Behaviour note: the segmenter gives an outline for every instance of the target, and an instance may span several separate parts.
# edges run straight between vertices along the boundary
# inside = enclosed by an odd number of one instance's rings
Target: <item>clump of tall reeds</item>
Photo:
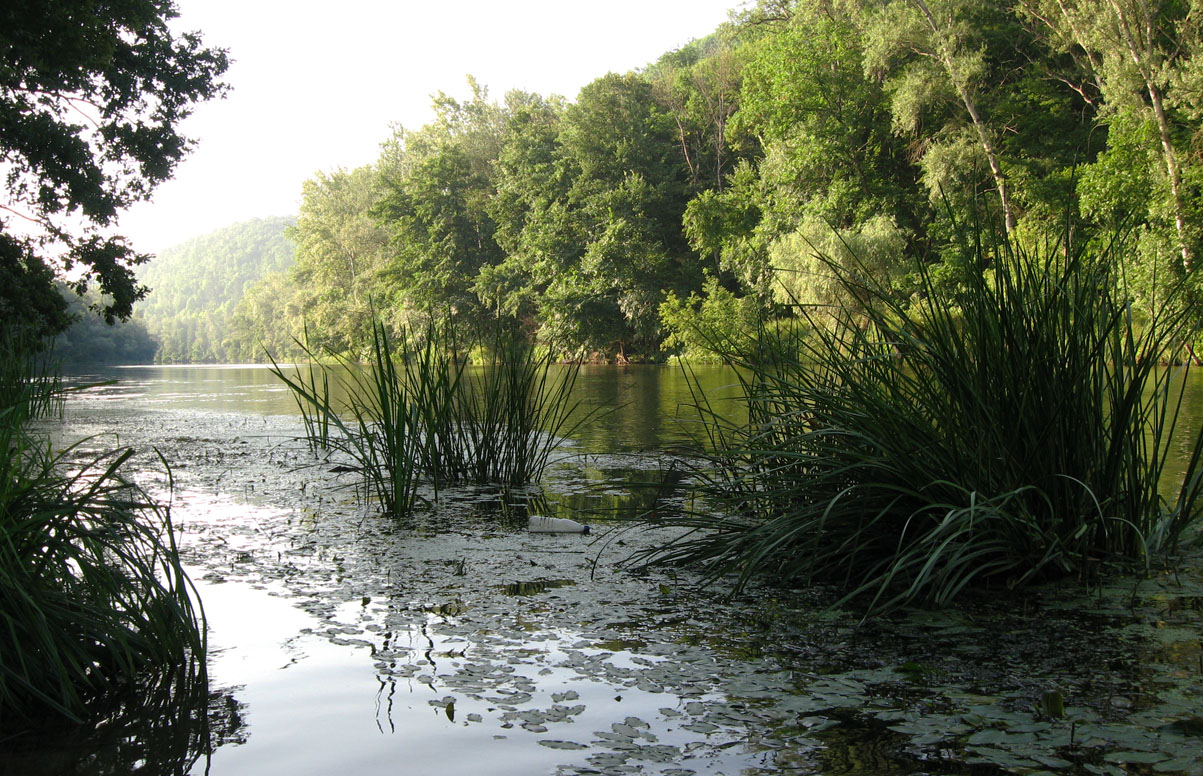
[[[1194,436],[1183,482],[1169,499],[1159,489],[1178,434],[1198,435],[1199,429],[1177,428],[1184,380],[1178,370],[1158,366],[1175,358],[1188,320],[1169,305],[1137,326],[1113,257],[1116,244],[1054,245],[1031,251],[1003,238],[969,240],[959,284],[938,284],[924,267],[918,267],[918,288],[906,298],[872,280],[870,273],[829,261],[829,269],[862,309],[836,313],[799,310],[805,326],[765,327],[754,346],[718,347],[737,368],[749,421],[730,424],[700,395],[713,454],[701,474],[708,508],[674,521],[695,530],[642,559],[703,564],[713,576],[734,575],[738,586],[757,576],[788,583],[834,583],[873,610],[912,601],[943,605],[971,584],[987,582],[1013,586],[1062,575],[1091,574],[1110,563],[1146,562],[1153,553],[1173,548],[1200,508],[1201,444]]]
[[[32,437],[25,429],[26,405],[20,403],[0,411],[0,735],[51,718],[80,721],[123,694],[136,694],[150,674],[168,675],[187,663],[203,677],[204,621],[190,594],[191,585],[180,565],[169,512],[121,474],[132,450],[99,455],[80,463],[73,449],[55,454],[47,441]]]
[[[33,418],[49,417],[61,411],[64,393],[62,381],[52,360],[49,348],[41,347],[41,343],[30,336],[17,331],[2,329],[0,333],[0,409],[15,407],[22,417]]]
[[[273,362],[272,371],[291,390],[299,406],[311,446],[339,451],[361,473],[365,487],[389,514],[404,515],[420,504],[423,485],[437,498],[440,488],[462,484],[526,485],[539,479],[560,442],[582,418],[571,395],[580,364],[557,367],[552,349],[538,350],[513,331],[499,328],[491,337],[461,345],[452,324],[430,325],[418,336],[411,333],[396,345],[382,323],[374,324],[369,363],[359,364],[337,354],[326,354],[330,366],[320,363],[320,354],[299,342],[311,361],[303,367],[287,369]],[[477,367],[469,364],[469,353],[485,353],[486,363]]]

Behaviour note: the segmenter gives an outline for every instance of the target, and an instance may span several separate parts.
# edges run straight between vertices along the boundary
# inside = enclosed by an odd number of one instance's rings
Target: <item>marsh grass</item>
[[[0,410],[0,445],[6,454],[0,457],[0,730],[10,731],[49,717],[81,722],[114,697],[137,691],[148,675],[160,676],[199,657],[199,677],[203,677],[204,619],[180,563],[168,508],[157,503],[121,474],[133,451],[123,450],[76,461],[77,447],[55,454],[48,443],[25,432],[21,407]]]
[[[714,345],[736,367],[749,421],[732,424],[698,390],[694,399],[705,421],[708,462],[697,471],[707,509],[691,511],[675,523],[695,530],[639,559],[703,564],[713,577],[733,575],[738,587],[756,575],[790,584],[833,583],[873,611],[908,602],[947,603],[971,584],[986,582],[1012,587],[1052,577],[1094,574],[1109,564],[1147,563],[1155,553],[1172,550],[1198,512],[1201,474],[1199,429],[1178,428],[1184,381],[1176,368],[1160,368],[1159,360],[1175,363],[1186,320],[1171,304],[1137,328],[1113,260],[1114,244],[1050,245],[1035,251],[977,234],[967,241],[962,281],[954,288],[938,284],[924,267],[918,267],[918,289],[907,299],[874,282],[863,268],[827,265],[847,292],[864,306],[862,312],[799,309],[804,326],[764,327],[753,346]],[[1177,434],[1195,434],[1181,487],[1168,498],[1159,489]]]
[[[60,414],[63,406],[64,386],[50,355],[50,348],[39,348],[38,344],[16,333],[6,331],[0,334],[0,409],[13,408],[22,417],[31,419],[49,417]]]
[[[330,426],[331,418],[328,410],[332,406],[328,373],[324,370],[317,368],[311,359],[303,371],[298,367],[291,376],[300,389],[292,391],[305,431],[305,437],[312,452],[316,455],[321,451],[330,449]],[[303,346],[306,352],[311,352],[307,325],[303,337]]]
[[[570,435],[580,424],[589,420],[593,413],[580,411],[572,395],[579,372],[579,361],[561,367],[555,363],[552,349],[540,351],[520,337],[498,333],[489,344],[490,362],[461,376],[454,399],[453,423],[446,430],[463,462],[459,477],[462,482],[485,484],[492,483],[516,488],[539,480],[561,438]]]
[[[517,334],[500,329],[484,342],[460,343],[453,326],[431,324],[419,336],[409,335],[397,346],[380,323],[374,324],[370,361],[365,365],[328,353],[326,366],[317,352],[302,343],[310,363],[287,370],[274,362],[271,370],[291,391],[299,404],[311,447],[335,450],[350,459],[361,475],[363,487],[392,515],[406,515],[427,499],[421,495],[427,486],[434,500],[445,487],[466,484],[518,487],[538,481],[561,440],[589,415],[577,412],[571,394],[580,365],[574,363],[557,370],[553,349],[538,351]],[[491,362],[479,368],[468,365],[471,352],[486,353]]]

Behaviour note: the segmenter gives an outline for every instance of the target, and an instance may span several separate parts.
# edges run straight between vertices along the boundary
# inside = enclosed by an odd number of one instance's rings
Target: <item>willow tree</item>
[[[926,179],[934,194],[945,187],[950,177],[972,167],[974,147],[987,166],[999,201],[1006,231],[1014,230],[1017,218],[1011,187],[999,147],[1000,126],[984,110],[985,91],[999,86],[1000,74],[992,70],[990,56],[997,53],[989,48],[982,32],[998,28],[1002,18],[1012,18],[1006,4],[995,5],[971,0],[893,0],[887,3],[861,2],[861,20],[865,28],[866,70],[889,78],[895,127],[900,132],[917,137],[925,134],[922,144]],[[941,101],[959,105],[960,122],[951,114],[944,114],[945,124],[934,130],[927,126]]]
[[[730,35],[720,33],[662,57],[649,71],[656,99],[673,121],[681,158],[689,173],[690,187],[694,193],[704,190],[722,191],[736,158],[729,148],[729,125],[739,106],[739,95],[745,51],[736,47]]]

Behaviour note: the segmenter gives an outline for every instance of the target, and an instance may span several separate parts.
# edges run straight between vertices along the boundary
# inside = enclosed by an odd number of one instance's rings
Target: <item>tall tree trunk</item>
[[[1153,65],[1150,61],[1154,56],[1153,47],[1154,24],[1148,6],[1142,3],[1140,7],[1144,17],[1137,20],[1143,26],[1141,40],[1133,33],[1131,19],[1117,0],[1109,0],[1117,21],[1118,28],[1133,63],[1140,74],[1149,98],[1154,118],[1158,128],[1165,167],[1170,186],[1183,275],[1188,275],[1192,268],[1193,258],[1186,231],[1185,214],[1182,192],[1181,170],[1173,147],[1169,122],[1164,106],[1164,97],[1156,79]]]
[[[923,15],[933,33],[936,50],[935,54],[941,63],[969,115],[988,163],[1001,203],[1003,211],[1005,228],[1008,235],[1012,233],[1015,227],[1015,221],[1008,184],[991,137],[991,132],[981,117],[972,94],[967,83],[957,75],[957,70],[952,60],[951,45],[924,0],[911,0]]]

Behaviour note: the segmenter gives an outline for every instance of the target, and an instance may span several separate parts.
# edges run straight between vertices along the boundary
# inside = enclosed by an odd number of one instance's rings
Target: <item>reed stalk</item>
[[[24,431],[20,412],[10,407],[0,415],[0,511],[0,731],[7,732],[51,718],[81,721],[114,696],[132,692],[148,675],[171,670],[197,657],[202,678],[205,648],[203,615],[179,561],[169,509],[155,502],[121,473],[133,453],[127,449],[75,462],[76,447],[59,453]]]
[[[577,412],[571,394],[580,365],[570,365],[557,372],[551,350],[540,352],[516,335],[499,330],[490,341],[462,346],[451,324],[430,324],[420,336],[403,337],[399,351],[381,323],[374,324],[370,363],[363,366],[331,353],[332,366],[321,365],[318,353],[299,342],[311,361],[304,367],[287,371],[273,362],[272,371],[292,392],[300,407],[311,444],[317,450],[318,417],[332,431],[320,442],[348,458],[361,475],[363,486],[389,514],[403,515],[432,500],[446,487],[467,484],[522,486],[539,480],[559,442],[588,415]],[[493,363],[480,368],[470,367],[467,354],[475,350],[490,353]],[[332,400],[331,387],[343,400],[336,406]]]
[[[6,330],[0,333],[0,409],[14,408],[20,417],[32,419],[49,417],[61,414],[63,403],[64,387],[50,353],[50,348],[41,348],[39,343],[17,333]]]

